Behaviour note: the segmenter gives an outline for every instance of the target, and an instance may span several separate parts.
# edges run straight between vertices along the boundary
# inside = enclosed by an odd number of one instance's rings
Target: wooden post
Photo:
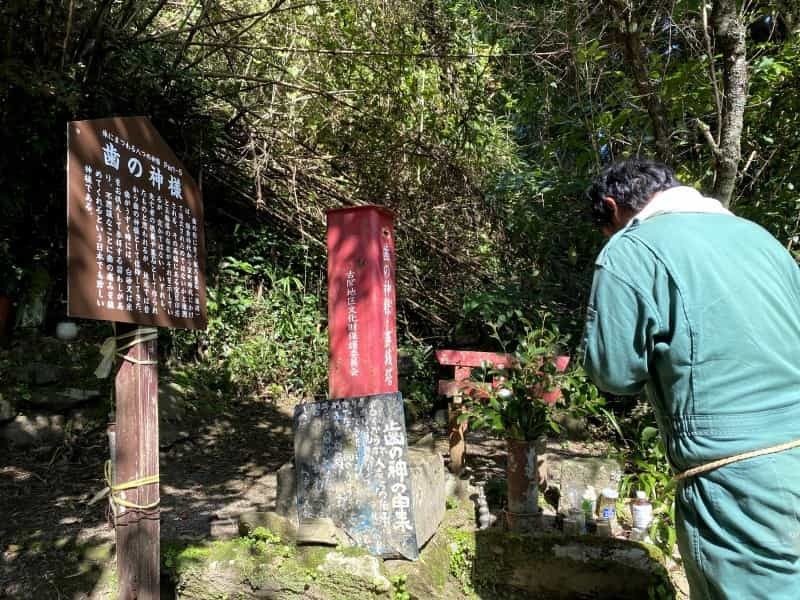
[[[124,359],[116,376],[116,444],[113,471],[114,485],[159,474],[158,379],[157,364],[138,364]],[[160,519],[158,506],[144,510],[116,505],[116,549],[120,600],[157,600],[160,596]],[[159,483],[154,483],[117,492],[118,497],[138,505],[147,505],[159,500]],[[137,361],[157,361],[157,341],[153,340],[135,345],[126,351],[127,356]],[[133,331],[137,326],[117,323],[117,335]]]
[[[464,466],[466,450],[466,446],[464,435],[467,428],[467,423],[458,423],[457,419],[463,412],[463,405],[460,398],[454,398],[448,403],[449,430],[448,434],[450,447],[449,454],[450,459],[449,464],[449,470],[456,475],[460,474]]]
[[[466,443],[464,437],[467,427],[467,423],[458,423],[458,417],[463,413],[462,392],[457,392],[448,405],[450,457],[449,470],[456,475],[460,474],[463,468],[466,454]],[[468,381],[471,374],[471,367],[467,366],[455,366],[455,372],[454,381],[459,382]]]

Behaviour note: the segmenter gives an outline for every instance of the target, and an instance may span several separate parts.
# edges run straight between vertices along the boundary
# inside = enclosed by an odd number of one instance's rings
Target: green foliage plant
[[[566,410],[573,418],[591,420],[598,423],[605,434],[617,434],[622,441],[626,443],[625,437],[618,421],[612,410],[607,407],[607,401],[597,388],[591,381],[581,365],[576,365],[562,376],[560,386],[565,399],[564,403]]]
[[[550,432],[559,432],[560,428],[553,418],[554,408],[560,400],[560,386],[565,376],[556,366],[556,358],[562,354],[565,341],[556,326],[544,320],[539,327],[527,326],[514,354],[516,365],[509,370],[495,369],[488,365],[480,372],[500,382],[497,388],[487,389],[488,399],[470,398],[465,413],[459,417],[460,422],[468,421],[475,429],[485,429],[503,438],[524,441],[535,441]]]
[[[653,505],[654,518],[649,533],[652,540],[667,556],[671,556],[676,542],[675,519],[675,488],[667,460],[665,448],[656,427],[645,425],[629,448],[626,456],[628,464],[621,485],[621,495],[631,497],[638,490],[644,490]]]
[[[407,417],[411,422],[423,415],[429,414],[432,408],[432,397],[430,391],[435,385],[433,346],[417,341],[409,341],[400,344],[398,351],[400,369],[399,388],[403,398]]]
[[[401,574],[402,575],[397,575],[391,578],[392,588],[392,600],[410,600],[411,597],[407,588],[407,575]]]
[[[323,395],[327,373],[327,336],[324,326],[324,314],[319,292],[314,287],[319,275],[300,276],[309,265],[303,250],[286,239],[259,228],[245,230],[237,227],[225,241],[231,251],[214,257],[207,292],[208,328],[198,336],[192,333],[176,332],[172,334],[174,353],[178,359],[187,358],[187,349],[198,343],[204,348],[195,369],[194,381],[214,390],[223,390],[233,397],[252,396],[273,401],[287,395],[300,399]]]
[[[472,594],[474,591],[472,579],[474,570],[475,552],[475,548],[474,539],[470,540],[462,536],[449,544],[450,557],[449,562],[449,572],[460,584],[463,592],[468,595]]]
[[[0,239],[0,295],[5,295],[13,298],[16,293],[24,271],[17,265],[11,247],[11,240],[7,239]]]
[[[244,389],[249,389],[265,396],[287,393],[308,397],[319,395],[323,389],[327,372],[327,337],[322,327],[323,316],[317,298],[306,292],[301,281],[297,277],[285,276],[274,280],[269,288],[262,291],[261,297],[255,297],[248,311],[249,318],[242,332],[240,343],[231,349],[228,359],[232,381]]]

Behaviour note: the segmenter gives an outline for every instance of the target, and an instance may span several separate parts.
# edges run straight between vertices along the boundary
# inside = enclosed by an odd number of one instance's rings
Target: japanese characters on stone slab
[[[418,558],[411,483],[407,459],[407,447],[402,396],[398,393],[393,393],[302,404],[296,406],[294,415],[298,508],[300,520],[329,517],[358,544],[377,556]]]
[[[205,255],[202,202],[195,183],[146,117],[132,117],[73,122],[68,126],[68,311],[71,316],[191,329],[205,327]]]

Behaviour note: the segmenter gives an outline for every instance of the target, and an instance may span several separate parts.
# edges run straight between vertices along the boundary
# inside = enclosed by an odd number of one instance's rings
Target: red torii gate
[[[467,426],[466,422],[459,424],[457,420],[462,411],[462,398],[465,394],[474,397],[488,397],[489,387],[496,387],[502,382],[502,378],[494,378],[490,384],[470,380],[472,369],[490,365],[497,369],[511,369],[519,364],[512,354],[459,350],[438,350],[436,354],[436,361],[443,366],[453,366],[455,371],[453,380],[438,380],[438,393],[449,398],[448,409],[448,433],[450,449],[450,460],[449,467],[451,472],[458,474],[463,468],[466,447],[464,436]]]

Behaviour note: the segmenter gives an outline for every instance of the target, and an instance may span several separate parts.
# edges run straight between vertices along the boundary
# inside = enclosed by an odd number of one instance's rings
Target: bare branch
[[[716,70],[716,66],[709,29],[707,6],[705,2],[702,3],[703,32],[706,50],[709,61],[709,67],[712,86],[717,114],[717,126],[716,141],[718,145],[721,136],[722,118],[722,101],[718,83],[718,78]]]
[[[480,58],[494,58],[517,57],[548,58],[563,56],[569,53],[567,49],[539,52],[540,51],[520,52],[485,53],[447,53],[443,54],[431,52],[421,52],[413,53],[407,52],[368,50],[360,50],[349,48],[330,49],[312,48],[302,48],[282,46],[276,46],[257,44],[240,44],[232,43],[227,42],[190,42],[190,46],[221,48],[228,48],[242,50],[262,50],[274,52],[283,52],[301,54],[340,56],[351,56],[434,59],[449,59],[460,60]],[[169,44],[177,42],[165,41],[161,43]]]
[[[133,36],[134,38],[138,37],[141,33],[145,31],[158,15],[166,4],[167,0],[160,0],[159,4],[157,5],[137,28],[137,29]]]
[[[698,128],[701,132],[705,138],[715,158],[721,157],[719,145],[712,135],[711,131],[709,126],[699,119],[696,119],[696,124]]]
[[[624,51],[632,72],[633,78],[637,91],[641,95],[652,124],[658,157],[667,162],[671,162],[672,148],[670,140],[670,130],[666,115],[666,110],[663,102],[651,79],[647,63],[646,51],[642,42],[639,24],[633,21],[630,7],[617,0],[607,0],[616,16],[625,25],[622,34]]]
[[[60,69],[63,73],[65,63],[68,45],[69,37],[70,37],[73,23],[74,0],[70,0],[69,4],[67,21],[67,25],[62,48],[62,55]]]
[[[182,59],[184,54],[193,40],[194,36],[199,29],[192,29],[189,33],[175,57],[172,65],[171,72],[174,72]],[[206,14],[211,3],[209,0],[204,0],[202,3],[200,14],[196,22],[196,26],[202,23],[205,18]]]
[[[235,34],[228,40],[225,42],[231,42],[240,38],[257,25],[267,17],[279,11],[281,6],[285,3],[286,0],[277,0],[270,10],[263,15],[257,18],[245,27],[235,32]],[[190,69],[220,50],[220,48],[218,48],[209,52],[202,54],[186,66],[185,69]],[[228,48],[230,46],[223,46],[222,49]],[[191,39],[188,39],[189,43],[191,43]]]
[[[318,6],[321,4],[327,4],[331,0],[320,2],[309,2],[290,6],[278,9],[271,8],[265,11],[261,11],[232,17],[187,28],[181,28],[143,37],[138,40],[139,43],[152,41],[185,33],[189,33],[193,30],[212,28],[222,25],[244,21],[251,19],[257,19],[281,12],[287,12],[310,6]]]
[[[295,90],[322,96],[336,101],[354,110],[359,110],[358,107],[344,101],[336,96],[346,94],[351,94],[355,90],[321,90],[316,88],[298,85],[283,81],[252,76],[239,75],[228,73],[209,72],[204,74],[204,77],[216,79],[221,79],[249,81],[266,85],[275,85]]]

